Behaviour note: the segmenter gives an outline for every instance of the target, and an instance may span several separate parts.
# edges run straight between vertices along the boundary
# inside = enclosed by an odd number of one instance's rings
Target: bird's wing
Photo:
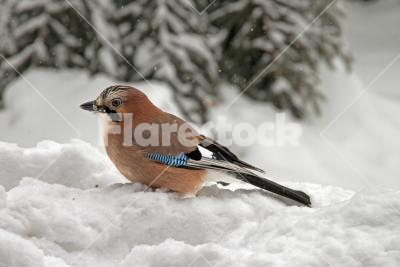
[[[150,155],[171,156],[176,156],[182,154],[188,155],[191,159],[200,160],[201,158],[201,154],[197,146],[200,144],[198,132],[194,129],[186,122],[178,117],[168,113],[163,113],[152,119],[151,123],[158,125],[158,131],[154,135],[158,134],[158,141],[156,145],[139,146],[140,150]],[[145,136],[151,134],[151,131],[144,131],[142,136],[146,139],[150,138],[150,136]],[[185,132],[176,131],[182,126],[187,127]],[[169,127],[173,127],[169,130],[167,128]]]
[[[263,170],[252,165],[241,160],[233,153],[227,148],[226,147],[221,145],[217,142],[214,140],[203,135],[201,135],[199,139],[200,139],[200,143],[199,145],[204,148],[213,153],[213,156],[215,159],[222,160],[226,161],[239,167],[245,168],[264,173],[264,170]]]
[[[174,115],[164,112],[151,122],[161,126],[159,130],[159,145],[155,146],[146,146],[141,149],[149,155],[147,156],[155,156],[152,158],[161,158],[172,160],[172,158],[184,154],[191,160],[198,164],[202,164],[206,168],[220,168],[224,170],[235,168],[239,168],[243,171],[248,169],[264,173],[264,171],[241,160],[227,148],[221,145],[212,139],[200,134],[182,119]],[[177,129],[183,126],[186,128],[186,132],[180,131],[169,132],[162,129],[162,125],[166,123],[172,125],[176,124]],[[209,158],[203,157],[198,147],[202,147],[212,153],[212,165]],[[164,137],[170,140],[170,143],[165,144]]]

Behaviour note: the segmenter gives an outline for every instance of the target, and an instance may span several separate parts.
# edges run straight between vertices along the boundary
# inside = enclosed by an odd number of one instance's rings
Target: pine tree
[[[102,72],[112,74],[108,66],[113,58],[106,55],[110,50],[109,44],[104,44],[98,35],[65,0],[43,0],[39,1],[23,0],[3,0],[2,7],[8,9],[1,12],[8,17],[2,17],[0,34],[4,43],[0,43],[0,53],[21,73],[33,67],[72,68],[86,68],[92,73]],[[108,2],[102,1],[103,5],[90,1],[69,0],[85,18],[88,18],[95,25],[102,25],[103,29],[108,22],[105,22],[107,6],[103,6]],[[16,73],[8,63],[0,59],[1,88],[4,89],[7,84],[17,77]]]
[[[167,83],[174,93],[175,102],[186,117],[194,121],[205,121],[207,117],[207,99],[215,95],[215,85],[218,75],[217,61],[212,52],[207,38],[208,24],[207,15],[199,16],[193,8],[184,0],[173,1],[163,0],[152,1],[142,0],[135,1],[123,1],[118,7],[117,17],[118,21],[124,57],[147,79],[159,80]],[[129,65],[125,64],[123,73],[125,73],[124,80],[137,80],[142,77]]]
[[[319,65],[321,58],[333,66],[332,61],[336,56],[340,56],[348,64],[349,60],[342,41],[340,21],[343,15],[339,2],[332,4],[311,27],[300,36],[291,46],[287,48],[296,38],[331,2],[330,0],[313,1],[269,0],[242,0],[233,2],[223,1],[218,1],[211,11],[210,17],[215,27],[225,29],[225,36],[221,44],[223,56],[220,64],[227,78],[243,90],[253,83],[244,93],[255,100],[270,102],[280,110],[289,110],[296,118],[302,118],[312,110],[317,111],[322,95],[318,87],[319,81]]]
[[[288,48],[298,35],[329,5],[331,0],[312,1],[272,0],[254,0],[216,1],[209,7],[210,0],[189,1],[200,12],[209,6],[208,10],[200,16],[186,0],[150,0],[68,0],[85,17],[86,21],[64,0],[0,0],[2,8],[0,19],[0,52],[22,73],[33,67],[72,68],[88,69],[92,73],[105,73],[118,80],[131,82],[146,79],[160,80],[168,84],[173,91],[176,103],[185,117],[197,122],[206,120],[209,100],[219,98],[219,86],[224,83],[232,83],[241,90],[252,84],[244,93],[255,100],[273,103],[278,109],[291,111],[294,116],[301,118],[317,109],[323,96],[319,88],[319,67],[322,59],[333,67],[333,60],[338,56],[350,62],[343,44],[340,20],[344,16],[338,0],[306,31]],[[18,76],[0,57],[0,91]],[[87,21],[101,32],[94,30]]]
[[[7,25],[11,18],[11,5],[9,1],[4,0],[0,0],[1,11],[0,14],[0,55],[5,56],[12,54],[14,45],[9,31],[7,29]],[[0,109],[3,108],[3,94],[6,87],[11,81],[15,79],[15,72],[10,71],[5,64],[7,64],[0,56]]]

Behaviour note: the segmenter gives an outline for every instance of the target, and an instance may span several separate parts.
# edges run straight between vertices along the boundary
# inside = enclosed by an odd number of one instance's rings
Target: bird
[[[153,188],[164,188],[186,196],[196,196],[205,184],[210,181],[220,182],[224,185],[237,181],[245,182],[263,190],[268,191],[306,206],[311,207],[311,197],[304,192],[286,187],[263,176],[264,171],[240,159],[225,146],[221,145],[215,140],[199,133],[184,120],[179,117],[160,109],[140,90],[134,87],[126,85],[112,85],[103,90],[95,100],[83,103],[80,107],[84,110],[105,115],[108,121],[103,131],[103,137],[105,141],[105,148],[107,155],[122,175],[132,182],[139,182]],[[161,131],[156,132],[155,145],[143,145],[141,139],[133,133],[136,128],[144,125],[148,126],[142,133],[142,138],[150,138],[155,125],[162,125],[164,124],[182,126],[186,127],[184,132],[180,131],[167,132]],[[166,135],[169,139],[169,143],[165,146],[164,142]],[[124,114],[131,114],[130,118]],[[126,140],[131,141],[128,146]],[[121,134],[127,132],[131,134]],[[120,130],[116,131],[117,126]]]

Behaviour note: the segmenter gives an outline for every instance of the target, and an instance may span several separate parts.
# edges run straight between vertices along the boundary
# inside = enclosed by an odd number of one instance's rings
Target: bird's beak
[[[85,103],[84,103],[79,106],[84,110],[89,111],[96,111],[97,109],[96,101],[90,101]]]

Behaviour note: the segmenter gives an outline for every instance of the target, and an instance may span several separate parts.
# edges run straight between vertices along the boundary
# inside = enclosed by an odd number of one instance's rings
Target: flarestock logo
[[[158,123],[146,123],[134,124],[134,114],[130,113],[114,113],[110,114],[99,114],[99,120],[100,124],[99,131],[103,133],[105,128],[105,134],[101,134],[104,140],[99,140],[100,144],[108,146],[110,136],[120,135],[124,146],[138,145],[143,147],[154,146],[164,146],[168,147],[177,142],[184,146],[191,147],[197,145],[198,141],[196,137],[200,133],[204,133],[212,139],[217,140],[227,146],[236,145],[244,147],[250,146],[256,143],[260,145],[268,147],[277,146],[300,146],[299,139],[302,133],[302,128],[300,124],[292,122],[286,124],[286,117],[285,113],[277,113],[275,117],[275,122],[264,122],[256,127],[250,123],[242,122],[236,124],[228,123],[227,118],[222,116],[218,116],[217,122],[207,122],[200,127],[193,123],[182,122],[157,124]]]

